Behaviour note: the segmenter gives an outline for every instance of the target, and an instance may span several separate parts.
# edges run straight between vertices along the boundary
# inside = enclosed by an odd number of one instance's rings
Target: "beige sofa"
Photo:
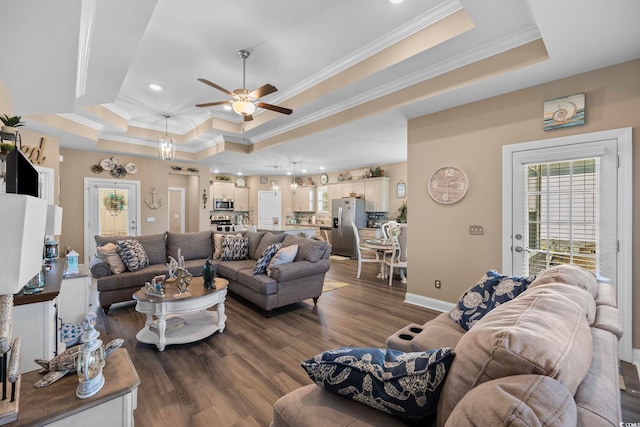
[[[418,351],[449,346],[454,348],[455,356],[442,387],[435,416],[419,424],[452,427],[508,425],[517,426],[619,426],[621,412],[618,373],[617,341],[622,334],[619,324],[614,291],[611,284],[576,266],[566,265],[551,268],[538,275],[525,291],[512,300],[493,309],[467,331],[444,313],[423,325],[409,325],[387,339],[388,347],[404,351]],[[327,392],[314,384],[295,390],[279,399],[274,406],[272,427],[297,426],[401,426],[406,424],[401,420],[344,397]]]
[[[249,239],[249,255],[247,259],[234,261],[213,259],[212,265],[217,266],[219,275],[229,280],[229,290],[243,297],[265,310],[268,317],[273,309],[311,298],[316,302],[321,294],[325,275],[330,267],[329,257],[331,252],[331,247],[328,243],[291,235],[244,231],[240,232],[226,233],[204,231],[188,233],[174,233],[170,232],[144,236],[106,236],[96,235],[95,239],[98,247],[121,240],[134,239],[140,242],[149,260],[149,265],[137,271],[125,271],[116,275],[105,260],[95,256],[91,262],[91,273],[96,278],[100,305],[107,314],[112,304],[132,300],[132,295],[147,281],[151,281],[154,276],[166,274],[168,257],[179,258],[179,253],[184,259],[184,267],[195,276],[201,276],[206,259],[214,255],[215,242],[220,243],[220,236],[226,234],[241,235]],[[253,275],[253,269],[265,248],[274,243],[280,243],[284,246],[298,245],[297,254],[293,262],[275,266],[270,275],[263,273]]]

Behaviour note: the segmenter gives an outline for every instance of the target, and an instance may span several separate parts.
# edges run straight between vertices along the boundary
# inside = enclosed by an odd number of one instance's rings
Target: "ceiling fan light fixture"
[[[173,160],[175,156],[176,142],[172,137],[168,135],[168,126],[167,124],[169,116],[165,114],[165,134],[159,138],[157,142],[158,146],[158,150],[160,159],[165,161],[169,161]]]
[[[232,107],[234,111],[238,114],[243,115],[241,116],[252,115],[255,111],[256,107],[255,103],[248,100],[237,100],[232,103]]]

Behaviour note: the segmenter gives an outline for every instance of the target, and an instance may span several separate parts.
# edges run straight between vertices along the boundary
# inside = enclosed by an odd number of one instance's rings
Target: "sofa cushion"
[[[538,286],[543,284],[560,282],[577,286],[590,292],[595,298],[598,294],[598,283],[595,274],[576,265],[570,264],[564,264],[549,268],[538,274],[535,280],[531,283],[530,287]]]
[[[287,264],[293,262],[297,254],[299,245],[292,245],[290,246],[280,248],[271,260],[268,265],[266,269],[268,276],[272,276],[273,270],[276,266]]]
[[[403,419],[420,419],[433,414],[449,367],[453,358],[452,348],[434,349],[423,352],[407,353],[394,350],[343,347],[321,353],[312,358],[302,362],[302,366],[313,381],[321,387],[333,393],[345,396],[381,411]]]
[[[149,265],[149,260],[142,244],[137,239],[130,239],[126,240],[118,240],[116,244],[118,254],[129,271],[135,272]]]
[[[284,247],[297,244],[299,246],[295,261],[306,260],[312,262],[318,262],[322,257],[326,248],[327,243],[323,241],[319,241],[292,235],[286,235],[283,242]]]
[[[262,254],[267,247],[273,244],[278,243],[282,243],[285,236],[284,234],[275,234],[270,232],[266,232],[262,237],[257,247],[256,252],[258,254]]]
[[[518,295],[526,290],[530,282],[529,279],[517,276],[511,276],[500,274],[494,270],[489,270],[477,283],[477,284],[466,291],[459,300],[456,307],[449,312],[449,317],[467,331],[479,320],[496,307],[503,303],[510,301]]]
[[[274,256],[282,247],[282,243],[277,243],[267,247],[263,252],[260,257],[257,261],[253,270],[252,274],[254,275],[258,274],[262,274],[266,272],[267,267]]]
[[[125,271],[126,267],[122,261],[119,254],[118,254],[116,245],[113,243],[108,243],[103,246],[98,246],[96,249],[96,254],[98,258],[107,263],[111,271],[115,274],[119,274]]]
[[[589,369],[592,358],[593,347],[590,329],[584,311],[579,305],[552,289],[540,287],[529,289],[517,298],[494,309],[462,336],[455,349],[457,355],[444,387],[438,410],[438,418],[446,420],[455,406],[469,390],[487,381],[512,375],[523,374],[546,375],[561,381],[573,395]]]
[[[250,276],[252,270],[255,265],[255,260],[242,260],[240,261],[215,261],[218,265],[218,274],[232,281],[238,281],[238,273],[243,270],[248,270]]]
[[[458,403],[444,426],[449,427],[498,426],[523,426],[574,427],[578,425],[576,405],[570,392],[559,382],[549,377],[540,375],[516,375],[486,382],[473,389]]]
[[[150,264],[163,264],[167,262],[166,241],[165,233],[158,233],[160,234],[155,234],[139,236],[106,236],[98,235],[94,236],[97,246],[102,246],[107,243],[112,243],[116,244],[118,240],[136,239],[141,243],[147,255]]]
[[[252,269],[244,269],[237,272],[236,280],[237,282],[258,293],[264,295],[272,295],[278,293],[278,282],[265,274],[252,275]]]
[[[257,253],[257,249],[260,242],[265,233],[267,232],[263,231],[257,232],[247,231],[244,236],[249,238],[249,258],[258,260],[257,259],[262,253]]]
[[[213,251],[211,231],[202,231],[200,232],[180,233],[168,232],[166,241],[167,249],[167,255],[179,260],[178,251],[185,260],[205,259],[213,255]]]
[[[241,235],[234,236],[224,236],[222,240],[222,249],[221,260],[226,261],[234,261],[243,260],[248,258],[249,248],[249,243],[248,238],[246,238]]]
[[[270,427],[297,427],[301,426],[314,427],[324,426],[341,427],[368,427],[373,426],[396,427],[406,427],[406,423],[399,419],[372,409],[355,401],[325,391],[313,384],[309,384],[291,391],[277,400],[273,406],[273,420]]]

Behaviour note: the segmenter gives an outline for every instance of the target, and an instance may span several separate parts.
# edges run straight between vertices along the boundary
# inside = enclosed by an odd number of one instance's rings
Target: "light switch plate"
[[[474,235],[484,235],[484,227],[481,225],[470,225],[469,228],[469,234]]]

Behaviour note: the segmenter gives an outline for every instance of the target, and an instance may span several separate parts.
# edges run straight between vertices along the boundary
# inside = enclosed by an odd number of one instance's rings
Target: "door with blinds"
[[[553,266],[570,263],[578,265],[612,281],[616,290],[625,335],[630,336],[632,309],[631,304],[631,224],[632,220],[631,165],[631,129],[616,131],[607,131],[505,146],[503,152],[503,271],[517,275],[529,276]],[[631,355],[631,343],[621,340],[620,356],[624,360]]]
[[[96,234],[113,236],[118,235],[138,235],[139,211],[139,181],[107,180],[95,179],[85,179],[85,187],[87,196],[85,200],[85,263],[88,264],[95,251],[96,246],[94,237]]]

